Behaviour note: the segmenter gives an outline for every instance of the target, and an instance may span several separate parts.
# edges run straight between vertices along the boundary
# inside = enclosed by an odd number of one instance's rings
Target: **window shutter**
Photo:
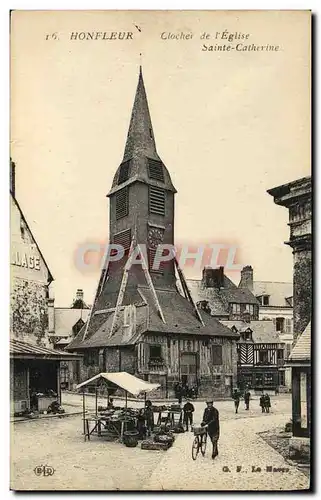
[[[117,220],[124,217],[128,215],[128,188],[124,188],[116,192],[116,218]]]
[[[162,189],[157,187],[151,186],[149,188],[149,212],[155,214],[163,216],[165,216],[165,191]]]
[[[131,229],[127,229],[127,230],[121,232],[114,235],[114,244],[121,245],[125,251],[126,250],[129,249],[131,244]]]
[[[157,180],[161,182],[164,182],[164,175],[163,166],[161,162],[148,158],[148,172],[149,178]]]

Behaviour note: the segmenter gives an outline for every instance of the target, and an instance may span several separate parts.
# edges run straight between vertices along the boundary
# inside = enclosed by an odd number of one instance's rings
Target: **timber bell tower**
[[[99,303],[103,307],[108,301],[108,307],[115,307],[115,295],[112,299],[110,294],[116,293],[120,286],[125,265],[131,245],[139,245],[146,250],[145,255],[145,263],[154,287],[164,289],[176,287],[175,266],[173,260],[159,264],[157,271],[153,269],[158,244],[174,245],[174,196],[176,192],[167,169],[158,155],[141,68],[139,76],[123,158],[121,163],[114,177],[111,189],[108,194],[110,202],[110,220],[109,243],[120,245],[125,249],[125,257],[118,262],[110,262],[100,284],[101,291]],[[146,275],[143,271],[141,266],[134,264],[129,272],[123,302],[131,302],[136,294],[137,285],[146,285]]]

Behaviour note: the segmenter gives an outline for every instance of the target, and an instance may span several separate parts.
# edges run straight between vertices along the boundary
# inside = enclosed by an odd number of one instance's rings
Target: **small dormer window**
[[[269,306],[269,295],[263,295],[262,298],[262,305],[265,306]]]
[[[253,340],[252,339],[252,331],[249,329],[250,330],[246,330],[244,333],[244,340],[249,341]]]
[[[118,180],[118,185],[119,185],[127,181],[129,177],[130,171],[130,160],[128,160],[124,162],[120,165]]]
[[[161,182],[164,182],[164,174],[163,165],[161,161],[153,160],[155,159],[148,158],[148,175],[150,179],[152,179],[157,180]]]

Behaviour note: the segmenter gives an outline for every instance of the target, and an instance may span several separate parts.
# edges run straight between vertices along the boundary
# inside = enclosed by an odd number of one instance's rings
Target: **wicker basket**
[[[194,425],[193,430],[195,436],[206,434],[206,432],[207,432],[205,427],[199,426],[195,426]]]

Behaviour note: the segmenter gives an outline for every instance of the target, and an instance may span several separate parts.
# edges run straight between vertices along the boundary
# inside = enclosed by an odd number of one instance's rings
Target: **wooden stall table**
[[[158,417],[156,426],[160,426],[162,424],[160,423],[170,424],[172,428],[176,426],[174,425],[180,424],[182,421],[182,410],[160,410],[158,413]],[[163,414],[168,414],[164,417]],[[176,420],[175,417],[179,417]]]
[[[125,429],[125,424],[128,423],[128,420],[120,420],[120,431],[115,424],[111,419],[101,416],[92,416],[85,419],[85,442],[87,437],[88,440],[90,440],[90,436],[95,433],[97,433],[98,437],[108,436],[113,437],[121,442],[123,441],[123,437]],[[90,429],[90,424],[91,422],[95,423],[92,429]]]

